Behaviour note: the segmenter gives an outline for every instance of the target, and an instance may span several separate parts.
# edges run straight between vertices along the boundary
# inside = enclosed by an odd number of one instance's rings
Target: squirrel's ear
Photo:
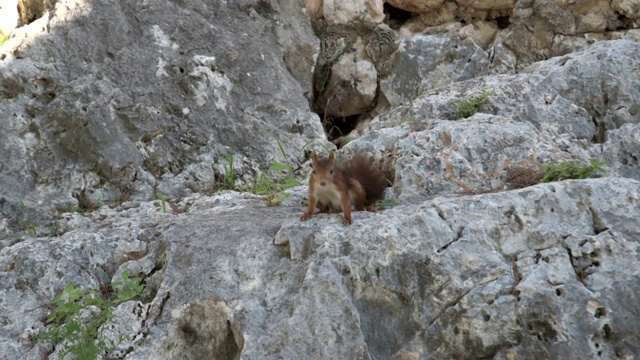
[[[315,151],[313,151],[312,154],[312,163],[313,165],[311,166],[315,166],[316,165],[318,160]]]
[[[334,158],[334,153],[332,149],[329,154],[328,160],[331,162],[333,162]]]

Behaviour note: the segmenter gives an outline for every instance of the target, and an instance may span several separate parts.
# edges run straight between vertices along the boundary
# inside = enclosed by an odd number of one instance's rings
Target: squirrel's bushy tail
[[[373,166],[367,158],[361,155],[357,154],[350,159],[344,162],[339,166],[343,175],[357,180],[364,188],[366,195],[366,202],[371,203],[381,198],[381,195],[388,186],[385,176],[377,167]]]

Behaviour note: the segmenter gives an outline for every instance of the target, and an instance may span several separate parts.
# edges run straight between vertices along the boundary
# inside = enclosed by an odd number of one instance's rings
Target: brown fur
[[[387,182],[383,173],[378,168],[374,167],[368,159],[361,155],[358,154],[347,161],[339,165],[340,171],[345,177],[355,179],[361,184],[365,191],[366,195],[366,204],[368,205],[380,199],[387,186]]]
[[[339,166],[334,165],[334,153],[330,152],[328,158],[318,158],[314,151],[312,155],[313,169],[309,182],[309,201],[307,211],[300,216],[301,221],[311,217],[316,207],[322,212],[327,212],[330,208],[341,209],[344,214],[343,224],[348,225],[352,223],[351,211],[353,205],[357,211],[365,210],[365,204],[370,204],[381,196],[386,186],[386,181],[383,174],[377,169],[363,156],[357,155]]]

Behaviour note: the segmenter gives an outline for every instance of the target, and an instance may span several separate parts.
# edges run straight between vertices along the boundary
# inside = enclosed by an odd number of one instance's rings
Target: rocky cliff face
[[[36,338],[55,306],[50,300],[71,284],[104,292],[125,273],[143,278],[144,295],[118,305],[98,331],[98,340],[108,341],[100,356],[111,359],[428,359],[634,358],[639,353],[640,311],[634,296],[640,289],[640,164],[640,7],[633,1],[550,2],[546,1],[218,1],[17,1],[16,23],[0,52],[0,309],[0,353],[8,359],[64,358],[64,348]],[[353,226],[343,228],[340,215],[330,214],[299,222],[307,186],[293,187],[276,207],[272,198],[249,193],[261,179],[278,182],[277,161],[300,180],[306,177],[309,151],[330,146],[326,137],[342,145],[338,157],[362,152],[384,166],[394,184],[385,195],[398,205],[375,213],[355,212]],[[605,162],[596,179],[562,181],[539,185],[542,164],[571,161],[586,165],[592,160]],[[468,115],[461,112],[461,104],[484,98]]]

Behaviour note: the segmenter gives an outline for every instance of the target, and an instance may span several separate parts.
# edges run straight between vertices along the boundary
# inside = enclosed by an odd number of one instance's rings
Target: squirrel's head
[[[334,154],[331,150],[329,156],[326,158],[318,158],[314,151],[312,154],[313,179],[321,186],[325,186],[329,183],[333,183],[334,171],[335,173]]]

